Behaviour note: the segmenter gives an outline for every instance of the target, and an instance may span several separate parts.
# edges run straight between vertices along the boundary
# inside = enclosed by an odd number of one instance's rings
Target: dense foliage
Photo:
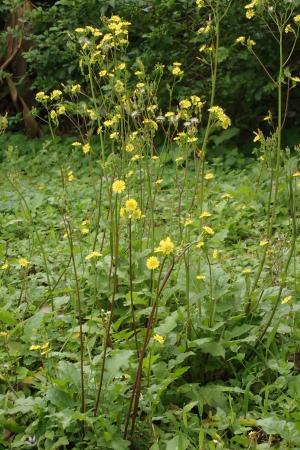
[[[127,55],[129,65],[133,65],[137,59],[141,59],[147,70],[151,71],[158,62],[167,65],[177,60],[182,62],[186,73],[184,82],[178,89],[178,94],[183,96],[187,92],[200,93],[209,92],[210,68],[199,60],[198,49],[206,39],[195,33],[203,21],[203,14],[196,9],[194,2],[186,0],[53,0],[51,1],[33,1],[33,10],[25,16],[31,27],[26,32],[31,43],[31,47],[23,53],[28,63],[27,71],[33,96],[37,90],[49,90],[68,80],[85,83],[79,70],[73,45],[67,43],[68,33],[81,26],[88,24],[97,26],[101,15],[117,14],[131,22],[130,33],[130,46]],[[219,58],[220,62],[217,95],[218,103],[224,104],[234,121],[233,125],[237,128],[239,144],[248,139],[252,129],[257,128],[259,122],[265,113],[266,105],[271,104],[276,97],[276,92],[270,82],[264,77],[264,72],[254,58],[246,52],[241,52],[235,41],[239,35],[251,36],[258,43],[260,59],[266,61],[270,72],[274,71],[278,62],[278,54],[272,50],[272,37],[267,34],[265,25],[261,22],[250,22],[243,14],[243,4],[239,1],[234,0],[222,26],[223,30]],[[289,113],[286,124],[289,132],[285,137],[287,144],[295,143],[299,137],[300,96],[298,92],[293,92],[290,101]],[[14,5],[24,3],[20,0],[4,1],[0,9],[1,14],[0,30],[5,28],[5,24]],[[290,63],[292,67],[300,62],[299,46],[297,48]],[[166,86],[172,79],[165,73],[164,81]],[[7,32],[0,34],[3,43]],[[292,35],[287,38],[292,42]],[[24,83],[21,78],[18,83]],[[292,2],[298,4],[298,0]]]

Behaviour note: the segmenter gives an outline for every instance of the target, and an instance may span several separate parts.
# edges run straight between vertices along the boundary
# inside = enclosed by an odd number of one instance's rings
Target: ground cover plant
[[[186,73],[180,60],[165,67],[158,63],[149,74],[140,59],[129,68],[127,56],[129,22],[117,16],[104,17],[98,27],[88,25],[75,29],[69,38],[88,88],[67,82],[50,91],[40,91],[35,95],[39,106],[33,115],[46,123],[51,135],[36,143],[4,135],[8,118],[0,118],[3,174],[1,181],[0,304],[1,371],[0,376],[0,444],[2,448],[75,449],[237,449],[300,449],[299,390],[299,258],[298,222],[299,182],[299,148],[282,148],[282,137],[290,95],[300,79],[288,65],[298,41],[300,14],[293,2],[253,1],[245,6],[247,20],[260,20],[274,40],[278,57],[277,74],[271,72],[251,37],[240,35],[235,44],[255,58],[277,92],[277,105],[266,106],[265,122],[269,132],[254,131],[254,158],[250,162],[224,151],[218,158],[214,149],[224,147],[232,135],[231,120],[224,107],[216,103],[222,25],[232,2],[197,0],[195,5],[206,19],[197,32],[205,41],[199,49],[199,60],[211,70],[210,95],[192,91],[177,99],[176,88]],[[164,70],[170,73],[172,81],[166,88],[169,110],[162,110],[158,93]],[[60,127],[69,121],[77,132],[77,138],[58,138]]]

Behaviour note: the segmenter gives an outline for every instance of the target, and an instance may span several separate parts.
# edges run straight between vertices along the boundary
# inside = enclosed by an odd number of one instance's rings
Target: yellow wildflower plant
[[[158,257],[152,256],[148,258],[146,262],[146,265],[149,270],[154,270],[158,268],[160,264]]]

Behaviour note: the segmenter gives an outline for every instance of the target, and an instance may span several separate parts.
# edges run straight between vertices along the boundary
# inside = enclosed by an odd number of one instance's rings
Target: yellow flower
[[[83,235],[87,235],[89,232],[90,231],[88,227],[85,226],[81,228],[81,232]]]
[[[210,235],[214,235],[214,231],[211,227],[207,226],[203,226],[203,230],[206,234]]]
[[[19,261],[17,261],[20,266],[25,268],[29,266],[28,265],[31,263],[25,258],[22,257],[17,260]]]
[[[36,101],[41,102],[45,101],[50,98],[48,97],[50,96],[46,95],[44,91],[41,91],[37,93],[35,97]]]
[[[55,110],[51,110],[50,113],[50,118],[53,120],[55,120],[57,116],[57,114]]]
[[[244,44],[246,39],[245,36],[241,36],[237,38],[235,42],[237,43],[241,43]]]
[[[229,199],[234,197],[229,193],[225,193],[223,194],[222,194],[221,198],[225,199]]]
[[[256,142],[261,141],[261,136],[259,132],[257,132],[253,131],[253,133],[255,136],[253,140],[253,142]]]
[[[155,161],[159,159],[159,157],[155,155],[150,158]]]
[[[247,275],[251,273],[252,273],[252,269],[250,268],[246,268],[242,270],[242,274]]]
[[[134,145],[130,142],[128,142],[125,147],[125,150],[129,153],[133,152],[134,150]]]
[[[255,16],[255,11],[252,9],[248,9],[246,12],[246,18],[250,20],[251,19]]]
[[[210,180],[214,178],[214,174],[210,172],[208,173],[204,176],[205,181],[206,180]]]
[[[160,245],[155,250],[155,252],[160,252],[164,254],[164,255],[168,255],[174,252],[175,246],[173,242],[171,241],[170,237],[168,237],[165,239],[160,241]]]
[[[200,215],[200,218],[206,218],[211,217],[212,214],[207,211],[203,211]]]
[[[146,264],[148,269],[150,270],[154,270],[158,268],[160,264],[158,257],[152,256],[148,258]]]
[[[196,0],[196,4],[198,8],[201,8],[205,6],[205,4],[204,0]]]
[[[184,225],[185,227],[193,224],[193,220],[191,218],[187,218],[184,223]]]
[[[8,262],[4,262],[1,266],[1,268],[0,266],[1,270],[6,270],[10,267],[9,266]]]
[[[55,99],[59,98],[62,94],[62,91],[58,90],[53,90],[53,92],[51,94],[51,98],[52,100]]]
[[[263,240],[259,242],[261,243],[259,245],[262,247],[266,246],[267,244],[268,246],[269,241],[266,239]]]
[[[201,274],[200,274],[196,276],[196,279],[200,281],[205,281],[206,277],[205,275]]]
[[[92,252],[84,258],[87,260],[89,260],[103,256],[101,255],[103,254],[97,251],[94,251]]]
[[[123,192],[125,190],[126,186],[124,181],[122,180],[115,180],[112,186],[112,191],[117,194],[119,194]]]
[[[75,178],[72,170],[71,170],[67,172],[67,181],[72,182],[74,179]]]
[[[208,109],[208,111],[216,118],[223,129],[227,129],[231,124],[231,119],[227,116],[222,108],[218,106],[214,106]]]
[[[191,107],[191,102],[188,100],[185,99],[181,101],[180,102],[179,104],[181,108],[187,109]]]
[[[29,350],[37,350],[41,349],[41,345],[31,345]]]
[[[165,340],[166,339],[162,336],[158,334],[155,334],[153,337],[154,340],[161,344],[164,344]]]
[[[126,200],[125,204],[125,208],[127,212],[131,212],[135,210],[136,209],[138,205],[136,200],[132,198],[127,200]]]
[[[83,145],[82,150],[84,154],[86,154],[90,152],[91,148],[89,143],[87,143]]]
[[[272,114],[270,110],[268,111],[268,115],[263,118],[264,121],[272,121]]]
[[[200,241],[196,244],[196,248],[200,248],[200,249],[204,247],[205,244],[204,241]]]
[[[155,130],[159,129],[157,124],[154,120],[150,119],[144,119],[143,122],[144,125],[149,126],[149,127],[154,129]]]
[[[294,17],[294,21],[296,24],[300,24],[300,14],[299,14]]]
[[[292,296],[290,295],[285,297],[284,297],[281,303],[282,304],[287,304],[292,300]]]
[[[175,64],[171,69],[171,73],[175,76],[181,77],[182,75],[183,77],[184,72],[182,70],[179,66],[175,66]]]
[[[0,336],[3,337],[8,337],[9,335],[9,333],[7,332],[0,332]]]
[[[300,171],[296,171],[295,174],[294,172],[292,176],[295,177],[300,177]]]
[[[285,30],[284,30],[286,34],[291,33],[289,32],[294,32],[294,31],[291,25],[289,23],[285,28]]]
[[[81,88],[80,84],[74,84],[76,85],[72,85],[71,88],[71,93],[75,94],[80,92]]]
[[[213,259],[218,259],[219,255],[219,253],[217,249],[216,248],[213,252],[213,256],[212,254]]]
[[[61,105],[58,109],[57,113],[61,115],[61,114],[65,114],[66,110],[65,106]]]
[[[82,145],[80,142],[76,141],[77,142],[73,142],[71,145],[74,147],[78,147]]]
[[[162,184],[163,180],[164,179],[159,179],[155,181],[155,183],[158,187],[159,186]]]
[[[176,163],[178,163],[184,160],[184,158],[182,157],[177,157],[175,160]]]
[[[138,208],[136,208],[131,214],[131,218],[137,220],[145,217],[142,213],[140,209]]]
[[[296,83],[300,83],[300,77],[296,76],[292,77],[291,76],[291,80]]]

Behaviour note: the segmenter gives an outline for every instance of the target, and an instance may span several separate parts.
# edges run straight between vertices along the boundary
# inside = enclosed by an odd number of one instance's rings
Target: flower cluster
[[[222,108],[218,106],[214,106],[208,109],[208,110],[213,116],[216,120],[219,125],[224,129],[227,129],[231,124],[231,119],[227,116]]]
[[[130,198],[125,201],[125,206],[120,209],[120,216],[123,217],[127,217],[127,218],[132,220],[136,220],[140,219],[144,217],[140,209],[136,200],[132,198]]]

